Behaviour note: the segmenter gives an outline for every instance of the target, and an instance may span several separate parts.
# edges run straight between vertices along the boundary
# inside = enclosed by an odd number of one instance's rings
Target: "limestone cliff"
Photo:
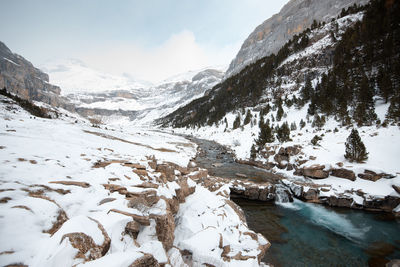
[[[60,88],[49,83],[49,76],[33,66],[31,62],[28,61],[23,57],[12,52],[4,43],[0,42],[0,88],[4,88],[26,100],[34,100],[43,102],[55,106],[59,106],[62,100],[59,97],[61,89]]]

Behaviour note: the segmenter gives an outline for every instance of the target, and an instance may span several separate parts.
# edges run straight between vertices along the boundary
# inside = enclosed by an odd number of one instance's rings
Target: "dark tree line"
[[[308,112],[310,116],[318,112],[328,115],[334,115],[345,124],[349,124],[352,118],[359,125],[370,125],[376,122],[377,118],[374,105],[374,96],[380,96],[387,102],[391,102],[387,118],[392,121],[400,122],[400,101],[400,19],[400,1],[391,1],[377,0],[370,3],[365,12],[363,19],[347,29],[336,46],[334,54],[334,66],[321,80],[316,86],[314,91],[307,82],[302,91],[300,104],[311,100]]]

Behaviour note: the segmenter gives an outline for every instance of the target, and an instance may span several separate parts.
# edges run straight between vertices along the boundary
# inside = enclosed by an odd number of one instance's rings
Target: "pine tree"
[[[255,160],[257,155],[257,151],[255,145],[253,144],[250,151],[250,158],[253,160]]]
[[[239,113],[233,123],[233,129],[236,129],[240,127],[241,121],[240,115]]]
[[[279,121],[281,120],[284,114],[284,111],[282,105],[282,101],[280,98],[278,101],[278,108],[276,116],[276,120]]]
[[[296,122],[292,122],[290,126],[290,130],[293,131],[297,130],[297,127]]]
[[[301,96],[303,101],[305,102],[309,100],[310,100],[311,97],[313,93],[313,90],[310,78],[308,77],[307,76],[305,83],[305,84],[301,91]]]
[[[251,121],[252,116],[250,110],[248,110],[244,121],[244,125],[246,125],[250,123]]]
[[[290,130],[289,126],[287,122],[285,122],[280,126],[282,127],[278,127],[277,132],[277,136],[278,140],[282,143],[284,142],[291,141],[290,136]]]
[[[397,94],[392,97],[390,106],[389,107],[387,112],[386,117],[389,121],[399,122],[400,120],[400,94]]]
[[[353,129],[351,133],[348,137],[345,144],[345,158],[347,159],[351,162],[355,161],[361,163],[359,162],[363,162],[368,159],[368,152],[367,152],[364,144],[361,139],[357,130]]]
[[[258,139],[256,141],[259,151],[260,150],[263,148],[266,143],[271,143],[275,141],[275,139],[273,131],[271,127],[270,126],[269,120],[267,120],[267,122],[261,126],[260,131]]]
[[[306,122],[302,119],[301,118],[300,125],[301,130],[302,129],[306,126]]]
[[[366,125],[370,125],[376,120],[377,116],[375,112],[374,102],[373,98],[374,94],[373,87],[369,86],[367,77],[364,74],[363,76],[358,94],[358,104],[354,112],[353,116],[359,126]]]

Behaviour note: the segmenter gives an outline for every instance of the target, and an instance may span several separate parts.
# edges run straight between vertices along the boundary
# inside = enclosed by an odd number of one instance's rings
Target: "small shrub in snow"
[[[363,162],[368,159],[368,152],[367,152],[364,144],[361,139],[357,130],[353,129],[347,139],[345,145],[345,158],[349,160],[351,162],[355,161],[361,163],[359,162]]]
[[[275,138],[274,135],[273,130],[270,126],[269,120],[267,120],[267,122],[260,125],[260,131],[258,139],[257,138],[256,143],[260,150],[263,148],[266,143],[270,143],[274,142]]]
[[[311,141],[312,145],[317,146],[319,142],[319,141],[323,140],[321,139],[323,138],[317,135],[315,135],[312,139]]]
[[[234,122],[233,123],[233,129],[236,129],[240,127],[241,122],[240,115],[238,114]]]
[[[284,122],[281,127],[278,127],[277,130],[277,136],[278,140],[282,143],[284,142],[291,141],[290,136],[290,130],[289,126],[287,122]]]
[[[244,125],[246,125],[250,123],[252,118],[252,116],[250,110],[248,110],[246,116],[244,120]]]
[[[290,130],[294,131],[297,130],[297,126],[295,122],[292,122],[290,126]]]
[[[257,155],[257,151],[255,145],[253,144],[250,151],[250,158],[253,160],[255,160]]]
[[[306,126],[306,122],[302,119],[301,118],[300,125],[301,130],[302,129]]]

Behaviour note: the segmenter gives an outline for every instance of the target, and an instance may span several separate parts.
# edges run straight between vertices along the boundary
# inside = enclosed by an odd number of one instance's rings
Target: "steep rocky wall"
[[[275,53],[289,40],[295,35],[303,31],[312,25],[313,20],[322,21],[327,21],[339,14],[343,8],[356,4],[363,5],[369,2],[368,0],[290,0],[281,10],[281,11],[265,21],[254,30],[245,41],[237,55],[230,65],[225,77],[228,77],[236,73],[252,62],[265,56]]]
[[[18,95],[23,99],[40,101],[55,106],[59,106],[64,102],[59,97],[61,89],[57,86],[51,85],[49,82],[49,76],[33,66],[29,61],[18,55],[13,53],[4,43],[0,42],[0,88],[6,88],[8,91]]]

